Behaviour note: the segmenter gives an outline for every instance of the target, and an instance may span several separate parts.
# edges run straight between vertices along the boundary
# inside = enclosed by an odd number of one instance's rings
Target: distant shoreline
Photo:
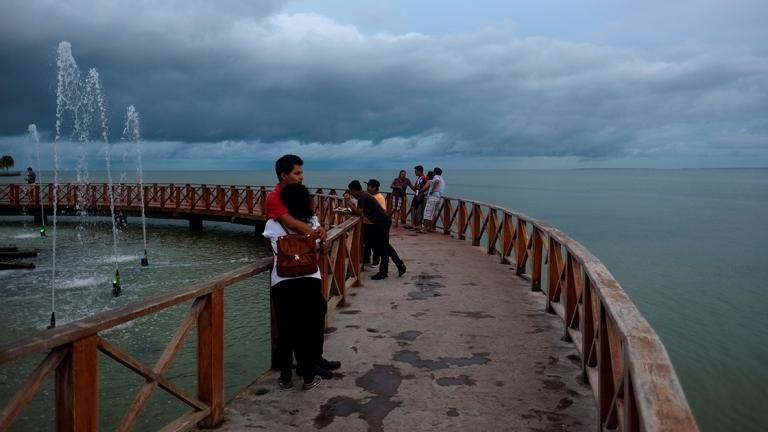
[[[0,177],[4,177],[19,176],[21,175],[21,173],[17,171],[13,172],[0,172]]]

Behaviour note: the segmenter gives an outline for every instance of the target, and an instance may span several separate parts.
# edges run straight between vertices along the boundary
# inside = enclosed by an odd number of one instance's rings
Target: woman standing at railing
[[[323,324],[327,306],[323,297],[321,287],[321,276],[319,268],[313,273],[298,277],[281,277],[278,273],[276,258],[271,274],[271,295],[274,306],[278,334],[277,343],[277,361],[280,372],[279,385],[281,389],[292,388],[292,354],[296,354],[297,374],[303,377],[303,390],[310,390],[320,385],[321,377],[316,375],[322,356],[322,348],[317,344],[318,334],[322,338]],[[292,217],[307,224],[313,230],[321,225],[311,208],[310,196],[306,187],[298,183],[284,186],[280,193],[281,200],[290,213]],[[263,235],[270,239],[273,252],[277,257],[278,249],[278,239],[294,232],[275,219],[268,219]]]

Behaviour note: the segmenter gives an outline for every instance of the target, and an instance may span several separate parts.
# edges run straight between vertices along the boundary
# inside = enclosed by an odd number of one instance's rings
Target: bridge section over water
[[[409,268],[401,279],[395,275],[379,282],[368,279],[376,270],[364,273],[364,286],[351,290],[349,306],[336,311],[326,340],[325,357],[342,360],[343,366],[335,377],[311,392],[278,390],[276,372],[263,377],[227,405],[223,431],[243,431],[257,427],[272,431],[307,429],[363,431],[440,430],[595,431],[598,423],[591,390],[581,377],[580,356],[572,344],[563,341],[557,317],[543,313],[546,299],[522,279],[514,277],[514,267],[499,264],[480,249],[439,234],[419,234],[403,229],[393,231],[392,242]],[[296,379],[295,387],[300,388],[301,379]]]
[[[130,304],[0,346],[0,364],[43,352],[47,355],[0,412],[0,431],[6,430],[47,379],[55,373],[57,430],[95,431],[98,414],[98,353],[102,353],[146,380],[121,420],[118,430],[130,430],[155,389],[162,388],[192,409],[163,430],[184,430],[192,426],[216,426],[252,428],[304,426],[308,421],[318,428],[389,430],[420,427],[556,430],[600,429],[631,431],[694,431],[698,430],[665,349],[654,332],[604,265],[585,248],[557,229],[528,216],[488,204],[452,198],[443,199],[435,221],[440,233],[422,235],[395,230],[395,242],[410,268],[404,277],[372,282],[361,271],[361,220],[333,213],[342,200],[333,190],[313,197],[321,221],[330,229],[327,244],[319,253],[323,293],[329,304],[328,353],[345,361],[342,374],[317,391],[287,395],[274,391],[274,377],[256,383],[224,410],[223,391],[223,297],[228,286],[271,268],[269,260],[240,268],[204,282]],[[266,188],[226,187],[189,186],[151,185],[158,193],[144,190],[145,205],[170,214],[209,214],[216,218],[263,220],[257,201],[265,198]],[[107,329],[191,301],[191,306],[155,366],[145,365],[108,342]],[[193,327],[197,327],[197,395],[186,393],[165,376],[169,366]],[[53,200],[53,185],[31,190],[22,185],[0,185],[0,211],[48,209]],[[84,196],[97,208],[104,205],[107,185],[91,185],[94,194],[75,194],[74,205]],[[120,206],[135,208],[134,191],[119,195]],[[66,194],[59,193],[59,203],[67,202]]]

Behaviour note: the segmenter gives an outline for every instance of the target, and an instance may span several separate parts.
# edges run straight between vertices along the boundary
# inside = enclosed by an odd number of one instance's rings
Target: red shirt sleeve
[[[287,208],[283,204],[280,198],[279,192],[273,191],[268,194],[266,201],[264,210],[265,214],[268,219],[276,219],[281,216],[289,212]]]

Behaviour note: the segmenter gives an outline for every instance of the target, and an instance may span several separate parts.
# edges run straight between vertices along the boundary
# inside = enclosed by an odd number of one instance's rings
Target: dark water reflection
[[[118,260],[124,294],[117,298],[111,297],[111,280],[114,273],[111,226],[106,219],[91,220],[81,227],[78,219],[65,218],[58,228],[57,256],[56,311],[58,325],[182,286],[201,281],[266,256],[262,239],[254,235],[253,228],[207,222],[204,232],[190,233],[184,221],[152,222],[149,227],[148,237],[150,267],[141,268],[139,264],[143,249],[140,226],[137,219],[131,220],[128,229],[119,234]],[[269,327],[268,280],[266,275],[259,275],[226,289],[225,299],[225,397],[233,396],[269,366]],[[39,248],[35,270],[0,272],[2,290],[3,312],[0,316],[0,342],[6,342],[45,327],[51,308],[51,264],[50,237],[40,238],[29,221],[4,219],[0,229],[0,243]],[[109,342],[150,367],[154,365],[191,305],[192,301],[121,325],[100,334]],[[99,359],[99,383],[100,425],[103,430],[113,430],[145,380],[101,353]],[[158,387],[134,430],[153,430],[190,409]],[[11,430],[53,430],[53,385],[49,383],[21,414]],[[189,394],[196,395],[196,330],[193,329],[165,375]],[[7,401],[42,357],[33,357],[0,366],[0,402]]]

